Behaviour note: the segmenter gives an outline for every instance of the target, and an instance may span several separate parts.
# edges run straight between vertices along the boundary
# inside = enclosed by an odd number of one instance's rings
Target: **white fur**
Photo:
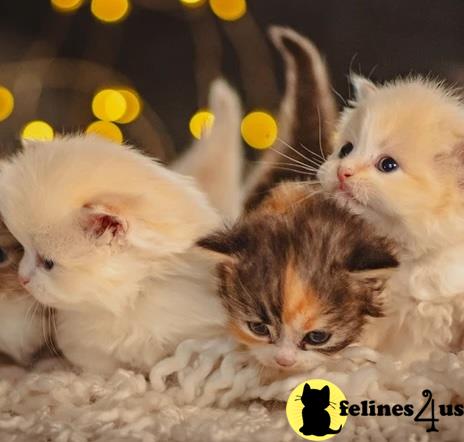
[[[42,315],[41,310],[36,308],[37,303],[28,293],[20,293],[12,296],[8,296],[4,297],[0,295],[0,353],[6,354],[22,365],[26,365],[31,362],[31,358],[44,344],[44,334],[47,330],[43,329]]]
[[[201,139],[194,142],[191,148],[173,164],[172,169],[180,173],[191,176],[195,179],[199,187],[208,197],[211,203],[224,217],[230,221],[234,219],[240,214],[242,199],[243,148],[241,140],[240,129],[242,111],[239,97],[224,80],[218,79],[213,82],[210,93],[209,102],[209,107],[215,118],[214,123],[209,133],[205,133]]]
[[[146,369],[172,349],[176,342],[194,334],[217,334],[223,319],[222,307],[211,286],[212,263],[192,249],[195,241],[219,224],[219,217],[189,179],[167,170],[129,147],[117,145],[97,137],[75,136],[29,146],[3,166],[0,176],[1,187],[0,208],[6,224],[26,250],[18,271],[21,276],[30,280],[26,287],[39,302],[57,309],[57,342],[64,353],[74,364],[88,369],[107,372],[121,366]],[[54,260],[55,265],[50,271],[44,267],[44,259]],[[111,226],[100,225],[100,218],[111,219]]]
[[[339,147],[350,141],[355,149],[341,160],[337,149],[320,169],[319,177],[324,188],[333,193],[340,202],[378,227],[380,231],[396,240],[399,246],[401,265],[397,273],[390,281],[384,294],[387,311],[387,318],[373,321],[366,334],[366,343],[406,360],[428,355],[433,349],[447,350],[461,348],[461,336],[464,325],[464,214],[461,151],[464,146],[464,107],[459,98],[440,84],[421,79],[401,80],[379,87],[365,79],[355,78],[357,98],[352,109],[345,110],[340,121],[337,137]],[[401,167],[394,172],[386,174],[376,169],[375,164],[385,155],[393,157]],[[337,174],[339,166],[353,173],[346,181],[346,190],[340,189]]]

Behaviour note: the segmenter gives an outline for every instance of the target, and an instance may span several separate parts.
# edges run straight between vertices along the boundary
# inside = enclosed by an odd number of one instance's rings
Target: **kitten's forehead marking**
[[[284,324],[293,325],[304,330],[309,330],[313,328],[320,312],[320,305],[319,300],[316,294],[301,277],[295,265],[293,260],[290,260],[286,267],[284,275],[284,283],[282,289],[283,304],[282,319]]]

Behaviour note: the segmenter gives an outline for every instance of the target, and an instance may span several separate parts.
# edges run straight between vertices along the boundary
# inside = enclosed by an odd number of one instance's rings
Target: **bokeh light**
[[[35,120],[26,124],[23,129],[21,135],[22,139],[28,140],[32,140],[47,141],[53,140],[54,136],[54,130],[49,124],[44,121],[39,120]]]
[[[209,131],[214,123],[214,115],[210,111],[206,110],[200,110],[192,116],[189,125],[190,131],[196,139],[200,139],[204,133]]]
[[[94,16],[98,19],[106,23],[115,23],[120,21],[127,17],[130,11],[130,5],[129,0],[91,0],[91,11]]]
[[[197,8],[203,6],[206,2],[206,0],[180,0],[181,4],[187,7],[192,8]]]
[[[126,107],[125,111],[121,117],[116,120],[118,123],[125,124],[130,123],[136,119],[139,115],[141,111],[142,107],[142,101],[140,97],[137,92],[131,89],[116,89],[124,98]]]
[[[53,8],[60,12],[66,13],[68,12],[72,12],[76,10],[83,4],[83,0],[51,0],[51,4]]]
[[[209,0],[211,9],[215,15],[224,20],[229,21],[233,21],[238,19],[245,15],[247,11],[247,7],[246,0]]]
[[[8,118],[12,112],[14,107],[14,98],[11,92],[6,88],[2,86],[0,86],[0,121],[2,121]]]
[[[106,121],[115,121],[123,117],[127,110],[127,103],[123,94],[116,90],[112,89],[103,89],[95,95],[92,101],[92,109],[93,113],[98,119]]]
[[[254,111],[245,116],[245,117],[242,121],[241,128],[242,138],[252,147],[258,149],[265,149],[271,146],[276,140],[278,133],[278,127],[276,121],[273,116],[268,113],[260,111]]]
[[[86,134],[95,134],[105,138],[109,139],[118,143],[122,143],[123,139],[123,135],[120,129],[116,124],[106,121],[95,121],[88,126],[86,130]]]

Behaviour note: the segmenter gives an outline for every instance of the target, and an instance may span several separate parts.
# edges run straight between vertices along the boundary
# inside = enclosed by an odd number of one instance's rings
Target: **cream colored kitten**
[[[324,187],[335,195],[338,200],[374,224],[384,233],[395,239],[401,246],[400,260],[402,264],[397,274],[393,277],[385,294],[389,312],[381,327],[378,321],[369,336],[369,344],[409,359],[427,355],[431,350],[457,348],[463,328],[464,308],[464,190],[464,106],[459,98],[439,84],[421,79],[400,80],[379,87],[364,78],[355,78],[354,83],[358,93],[354,105],[343,112],[337,135],[338,148],[320,169],[319,177]]]
[[[0,175],[0,208],[6,224],[24,248],[25,252],[19,266],[19,276],[27,290],[40,302],[57,309],[57,342],[66,357],[75,364],[86,369],[107,373],[119,367],[147,370],[157,361],[175,348],[180,341],[189,337],[214,335],[220,332],[223,321],[223,310],[214,294],[210,273],[212,264],[192,248],[194,241],[218,225],[219,217],[191,180],[166,169],[128,146],[121,146],[97,137],[73,136],[52,141],[32,143],[3,166]]]

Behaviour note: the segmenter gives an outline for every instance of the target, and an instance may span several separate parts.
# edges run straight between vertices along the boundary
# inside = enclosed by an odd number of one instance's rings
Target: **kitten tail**
[[[172,169],[182,174],[193,176],[201,190],[205,192],[211,203],[227,220],[234,220],[240,213],[242,202],[242,182],[243,160],[244,155],[240,132],[240,127],[242,115],[242,110],[239,97],[223,79],[218,79],[213,82],[210,92],[209,107],[215,118],[214,123],[209,133],[204,135],[201,139],[193,143],[190,149],[178,160],[173,165]]]
[[[269,189],[279,182],[288,180],[297,181],[312,179],[316,176],[316,169],[332,150],[332,134],[337,116],[337,110],[326,67],[316,47],[306,38],[287,28],[274,26],[269,29],[270,38],[284,59],[286,70],[286,88],[279,115],[279,138],[273,147],[261,158],[266,162],[257,167],[247,183],[247,193],[246,210],[250,210],[257,206],[265,196]],[[281,166],[292,170],[284,170]]]

